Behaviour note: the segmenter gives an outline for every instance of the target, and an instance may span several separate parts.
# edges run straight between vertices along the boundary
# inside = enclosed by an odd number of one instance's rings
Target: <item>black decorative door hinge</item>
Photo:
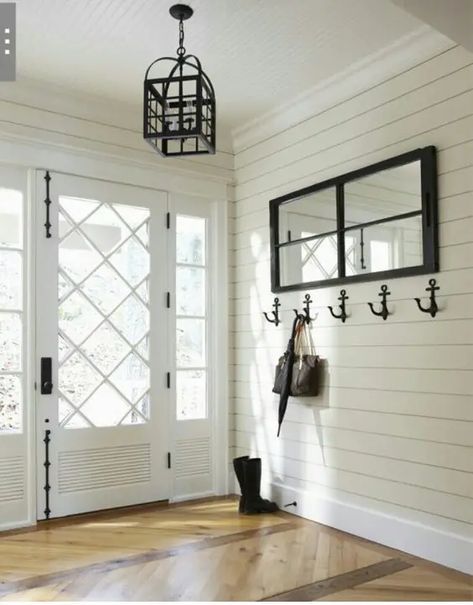
[[[170,389],[171,387],[171,373],[169,372],[167,372],[166,376],[166,380],[167,388]]]
[[[167,454],[167,468],[170,469],[171,469],[171,454],[169,451]]]
[[[166,307],[169,309],[171,306],[171,296],[170,292],[167,292],[166,295]]]
[[[167,212],[166,217],[166,225],[167,229],[170,229],[171,227],[171,216],[170,212]]]
[[[44,487],[45,495],[45,507],[44,512],[46,519],[49,519],[51,511],[49,506],[50,502],[49,497],[50,488],[49,477],[49,470],[51,465],[49,457],[49,445],[51,440],[50,435],[52,430],[46,429],[45,432],[45,437],[43,441],[45,445],[45,460],[44,464],[45,472],[45,483]]]
[[[46,196],[44,202],[46,206],[46,221],[44,225],[46,232],[46,238],[51,238],[51,232],[50,211],[50,207],[51,203],[50,196],[50,183],[51,177],[49,171],[46,172],[44,179],[46,183]]]

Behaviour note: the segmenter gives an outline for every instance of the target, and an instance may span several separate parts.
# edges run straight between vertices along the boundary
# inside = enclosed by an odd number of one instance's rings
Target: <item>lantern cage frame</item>
[[[183,44],[184,39],[183,22],[193,14],[192,9],[185,5],[174,5],[170,10],[171,15],[179,21],[179,46],[177,50],[177,57],[161,57],[152,62],[146,71],[144,81],[143,128],[144,139],[163,156],[179,156],[215,153],[216,129],[216,104],[214,88],[209,78],[202,68],[200,61],[195,55],[187,54]],[[149,78],[150,70],[159,63],[171,63],[167,77]]]

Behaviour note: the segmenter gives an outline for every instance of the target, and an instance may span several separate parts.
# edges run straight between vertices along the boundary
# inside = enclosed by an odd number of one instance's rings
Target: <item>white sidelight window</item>
[[[208,417],[207,385],[207,287],[208,283],[207,268],[207,218],[177,215],[176,220],[176,415],[178,421],[204,419]]]
[[[213,384],[211,379],[213,364],[209,315],[211,305],[212,279],[212,262],[210,241],[211,227],[210,205],[198,199],[179,196],[172,199],[171,239],[175,255],[174,265],[171,269],[171,282],[175,283],[174,298],[174,325],[170,325],[171,335],[170,341],[176,344],[171,350],[175,377],[170,382],[175,404],[175,435],[172,467],[174,471],[174,495],[177,500],[208,495],[214,492],[213,423],[215,419],[215,406]]]
[[[0,187],[0,360],[0,433],[21,433],[23,429],[23,302],[23,193],[17,190]]]

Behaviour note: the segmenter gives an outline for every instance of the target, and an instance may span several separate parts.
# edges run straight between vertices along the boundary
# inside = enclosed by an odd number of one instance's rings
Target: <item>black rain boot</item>
[[[246,495],[245,493],[244,510],[245,514],[270,513],[274,512],[278,510],[277,504],[266,499],[261,498],[260,494],[261,476],[261,458],[254,458],[244,461]]]
[[[246,492],[245,479],[245,473],[244,468],[245,462],[249,460],[249,456],[244,456],[233,459],[233,465],[236,476],[240,487],[241,495],[239,502],[239,512],[243,514],[245,507]]]

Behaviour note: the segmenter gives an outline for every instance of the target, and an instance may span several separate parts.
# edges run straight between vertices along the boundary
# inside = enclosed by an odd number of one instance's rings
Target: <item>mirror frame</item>
[[[274,294],[288,291],[303,290],[353,283],[387,279],[439,272],[437,169],[435,146],[420,148],[298,190],[269,201],[270,219],[271,278],[271,289]],[[422,216],[422,230],[423,264],[414,266],[342,277],[345,262],[344,241],[344,212],[345,208],[344,191],[344,184],[376,173],[415,162],[420,160],[421,182],[421,208],[417,213]],[[280,248],[295,242],[279,242],[279,208],[283,203],[312,194],[315,192],[335,187],[336,191],[336,206],[338,246],[337,252],[339,277],[331,279],[287,285],[280,285]],[[389,220],[394,220],[403,214],[389,216]],[[362,226],[370,223],[359,223]]]

